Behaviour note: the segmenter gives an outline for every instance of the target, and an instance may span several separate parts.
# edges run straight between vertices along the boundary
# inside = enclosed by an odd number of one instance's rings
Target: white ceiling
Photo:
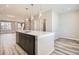
[[[0,15],[3,15],[7,17],[16,17],[23,18],[31,16],[29,15],[33,16],[37,14],[39,14],[40,10],[42,11],[40,12],[44,12],[51,9],[59,13],[62,13],[75,10],[79,10],[79,5],[77,4],[36,4],[32,6],[29,4],[10,4],[8,5],[4,4],[0,4]],[[28,8],[28,10],[25,9]]]

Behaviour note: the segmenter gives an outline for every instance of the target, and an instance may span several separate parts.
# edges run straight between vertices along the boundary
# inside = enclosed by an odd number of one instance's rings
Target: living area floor
[[[0,34],[0,55],[27,55],[27,54],[20,46],[16,44],[16,34],[14,33],[9,33],[7,34]]]

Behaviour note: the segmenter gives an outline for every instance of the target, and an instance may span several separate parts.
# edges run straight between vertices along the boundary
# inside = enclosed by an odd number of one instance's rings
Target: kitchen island
[[[22,47],[29,55],[48,55],[54,51],[54,40],[55,38],[54,37],[55,33],[48,32],[36,31],[32,31],[25,30],[21,31],[16,31],[16,43]]]

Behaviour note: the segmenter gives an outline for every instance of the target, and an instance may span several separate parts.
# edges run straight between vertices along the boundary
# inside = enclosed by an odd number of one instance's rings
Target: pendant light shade
[[[35,17],[31,16],[31,20],[35,19],[33,18]]]
[[[39,19],[42,15],[42,14],[40,11],[39,15]]]

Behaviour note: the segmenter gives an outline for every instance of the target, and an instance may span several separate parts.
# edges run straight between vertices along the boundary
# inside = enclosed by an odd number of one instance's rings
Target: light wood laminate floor
[[[0,55],[27,55],[27,53],[21,48],[16,44],[16,37],[15,33],[11,34],[0,34]]]
[[[79,55],[79,41],[68,39],[64,38],[60,38],[61,39],[57,39],[55,42],[55,50],[52,54],[51,52],[51,55]]]
[[[16,37],[15,33],[11,34],[13,33],[9,34],[0,34],[0,55],[27,55],[27,54],[21,47],[16,44]],[[77,41],[67,39],[61,38],[62,39],[57,39],[55,42],[55,51],[50,54],[52,55],[79,55],[79,42]]]

